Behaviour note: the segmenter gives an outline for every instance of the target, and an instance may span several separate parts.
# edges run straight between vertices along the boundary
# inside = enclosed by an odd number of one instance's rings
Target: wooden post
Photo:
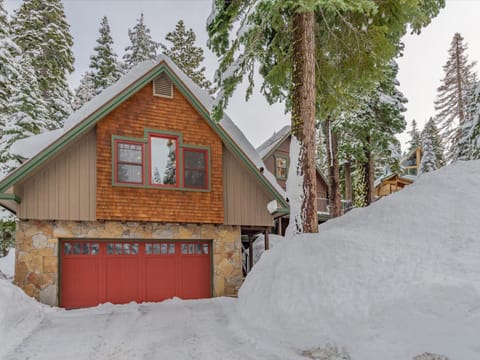
[[[278,219],[277,234],[281,236],[282,236],[282,217],[279,217]]]
[[[248,235],[249,237],[249,267],[248,271],[252,271],[251,270],[253,267],[253,242],[252,235]]]
[[[264,240],[265,250],[269,250],[269,231],[270,230],[266,229],[264,235]]]

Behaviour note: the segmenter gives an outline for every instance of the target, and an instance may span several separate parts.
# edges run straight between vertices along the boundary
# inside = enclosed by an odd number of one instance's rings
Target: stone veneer
[[[214,271],[213,286],[213,296],[234,295],[242,283],[241,242],[241,231],[239,226],[234,226],[203,224],[190,224],[135,222],[99,221],[93,222],[65,221],[42,221],[31,220],[17,222],[16,241],[15,283],[19,286],[30,296],[34,297],[44,304],[58,306],[58,276],[59,272],[58,249],[59,239],[81,238],[86,239],[176,239],[181,240],[190,239],[213,240],[213,267]]]

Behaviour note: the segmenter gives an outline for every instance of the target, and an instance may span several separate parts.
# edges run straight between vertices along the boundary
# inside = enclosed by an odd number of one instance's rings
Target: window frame
[[[275,177],[279,180],[284,180],[286,181],[288,177],[289,161],[289,160],[288,156],[275,154],[274,157],[275,173]],[[283,176],[279,175],[279,170],[278,172],[279,167],[277,165],[277,160],[278,160],[281,159],[285,160],[285,176]]]
[[[193,190],[208,190],[210,187],[210,152],[208,148],[200,147],[196,147],[186,145],[182,147],[182,153],[183,165],[182,172],[183,188]],[[205,172],[205,183],[203,187],[197,186],[187,186],[185,182],[185,178],[186,170],[191,170],[198,171],[199,169],[190,168],[186,168],[185,151],[196,152],[204,154],[204,167],[203,171]]]
[[[135,140],[124,138],[118,137],[114,137],[113,140],[114,157],[113,170],[113,179],[115,184],[123,185],[136,186],[142,186],[145,182],[145,170],[146,166],[145,149],[145,143],[140,140]],[[141,145],[142,154],[142,160],[140,164],[121,161],[119,161],[119,144]],[[141,182],[120,181],[118,175],[119,175],[118,166],[119,163],[129,165],[141,166]]]
[[[143,138],[126,137],[126,136],[111,134],[112,160],[112,186],[151,189],[156,189],[201,192],[211,192],[211,148],[208,146],[183,143],[183,134],[178,132],[148,128],[144,128],[144,134]],[[151,143],[150,139],[153,137],[176,139],[176,185],[166,184],[152,184]],[[139,145],[142,147],[142,183],[132,182],[118,182],[118,142]],[[200,151],[205,153],[205,173],[206,179],[204,187],[185,186],[184,150]]]
[[[180,150],[179,152],[181,138],[180,136],[171,134],[163,133],[155,131],[148,131],[147,134],[148,156],[148,164],[147,168],[148,174],[148,186],[156,188],[182,188],[180,181],[179,170],[181,167],[181,159],[179,158]],[[152,174],[152,145],[151,138],[159,138],[175,140],[175,161],[176,165],[175,170],[175,184],[159,184],[153,183]]]

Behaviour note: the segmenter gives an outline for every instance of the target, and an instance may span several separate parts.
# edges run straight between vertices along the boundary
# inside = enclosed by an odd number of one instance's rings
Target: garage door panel
[[[175,278],[177,270],[176,269],[176,257],[147,257],[145,260],[145,301],[159,301],[170,298],[178,295]]]
[[[131,302],[132,301],[140,301],[139,292],[139,261],[138,257],[119,257],[115,258],[111,257],[107,257],[106,270],[106,301],[118,304]]]
[[[210,271],[199,271],[199,269],[210,269],[210,259],[205,257],[192,256],[190,257],[181,257],[181,283],[182,293],[181,297],[184,299],[207,298],[211,296],[211,292],[210,277],[211,279]]]
[[[86,257],[81,258],[74,258],[64,259],[62,265],[62,288],[63,306],[70,308],[93,306],[97,305],[100,301],[99,274],[99,265],[98,258]]]

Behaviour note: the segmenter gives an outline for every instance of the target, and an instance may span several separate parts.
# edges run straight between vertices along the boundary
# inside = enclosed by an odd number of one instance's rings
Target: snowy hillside
[[[251,334],[267,334],[274,341],[300,349],[323,347],[328,344],[346,349],[353,360],[392,360],[411,359],[426,352],[445,355],[452,360],[472,360],[480,358],[480,227],[479,219],[480,193],[480,160],[453,165],[424,175],[414,184],[404,190],[379,201],[368,208],[354,210],[345,216],[322,225],[319,234],[306,235],[280,242],[274,249],[265,253],[249,275],[240,291],[238,308]]]

